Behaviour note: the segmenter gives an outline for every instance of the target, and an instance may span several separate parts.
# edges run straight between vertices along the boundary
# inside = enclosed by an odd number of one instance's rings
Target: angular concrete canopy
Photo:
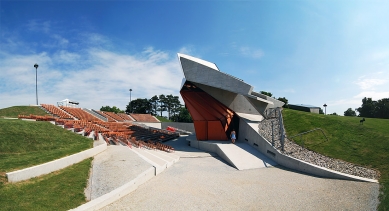
[[[199,140],[228,140],[229,135],[232,130],[238,130],[239,126],[239,118],[243,118],[252,121],[262,121],[265,110],[269,108],[281,107],[284,103],[275,99],[253,91],[253,87],[237,77],[221,72],[215,64],[201,59],[179,53],[178,56],[185,78],[182,83],[180,92],[191,115],[195,125],[196,137]]]

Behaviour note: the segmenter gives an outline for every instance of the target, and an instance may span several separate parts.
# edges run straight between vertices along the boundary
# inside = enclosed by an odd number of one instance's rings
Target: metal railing
[[[281,108],[279,107],[275,108],[272,108],[266,109],[264,113],[264,117],[267,119],[276,118],[280,115],[281,111]],[[278,111],[278,115],[277,114],[277,110]]]
[[[264,115],[266,119],[271,121],[271,143],[273,147],[277,147],[276,146],[276,141],[279,141],[279,145],[277,144],[279,146],[281,147],[281,151],[285,151],[285,140],[286,136],[285,132],[284,121],[282,115],[282,108],[278,107],[280,108],[274,108],[268,109],[263,113],[266,115]],[[293,139],[292,138],[300,136],[301,141],[302,143],[302,147],[304,147],[304,141],[302,140],[302,136],[315,131],[319,129],[326,139],[328,142],[328,138],[325,134],[324,131],[320,128],[317,128],[307,131],[288,137],[289,140]],[[275,130],[277,129],[278,126],[278,134],[275,134]],[[278,123],[274,120],[274,119],[278,119]]]

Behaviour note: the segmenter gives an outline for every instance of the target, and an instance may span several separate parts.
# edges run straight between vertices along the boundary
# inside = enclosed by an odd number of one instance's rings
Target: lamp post
[[[132,113],[131,99],[131,95],[132,89],[129,89],[130,93],[130,113]]]
[[[37,72],[38,64],[35,64],[34,66],[36,69],[36,105],[38,105],[38,98],[37,85]]]
[[[325,109],[325,116],[326,114],[326,109],[327,105],[325,104],[323,105]]]

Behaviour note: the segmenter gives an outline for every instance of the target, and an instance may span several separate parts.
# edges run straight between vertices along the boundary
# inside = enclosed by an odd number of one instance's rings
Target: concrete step
[[[130,148],[147,162],[148,162],[155,167],[155,174],[157,175],[173,164],[173,162],[169,162],[156,155],[149,151],[153,151],[151,150],[145,149],[141,148],[141,149],[134,147]]]
[[[160,157],[165,160],[169,162],[170,162],[174,163],[179,161],[180,157],[177,155],[176,155],[173,153],[166,152],[158,150],[149,150],[154,154],[159,157]]]

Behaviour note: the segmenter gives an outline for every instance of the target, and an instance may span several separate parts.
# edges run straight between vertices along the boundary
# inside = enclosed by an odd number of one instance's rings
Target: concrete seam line
[[[107,145],[99,145],[99,146],[89,149],[83,151],[78,153],[61,158],[41,164],[12,172],[6,173],[7,178],[9,182],[17,182],[30,179],[34,177],[40,176],[51,173],[58,170],[62,169],[79,162],[88,158],[96,155],[107,149]]]
[[[100,209],[114,202],[127,195],[135,190],[141,185],[149,180],[154,177],[154,167],[150,167],[150,168],[140,174],[134,179],[121,186],[110,192],[105,194],[78,207],[70,210],[77,211],[95,210]]]

